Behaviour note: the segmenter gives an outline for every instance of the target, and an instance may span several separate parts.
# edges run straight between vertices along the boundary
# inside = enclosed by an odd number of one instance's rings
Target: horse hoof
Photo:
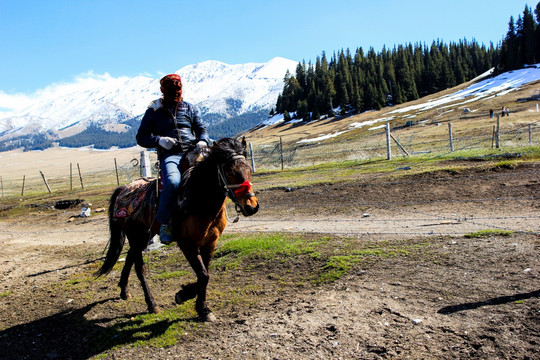
[[[131,298],[132,297],[130,293],[126,292],[127,293],[122,292],[120,295],[120,297],[122,300],[126,300]]]
[[[184,299],[182,296],[182,291],[180,291],[175,294],[175,303],[179,305],[184,303],[187,299]]]
[[[194,292],[192,293],[189,292],[184,289],[183,289],[179,291],[178,291],[175,296],[175,300],[176,304],[180,305],[187,301],[196,297],[196,295]]]
[[[156,306],[152,308],[149,308],[149,312],[155,314],[160,314],[161,312],[161,308],[158,306]]]
[[[206,322],[213,322],[217,321],[217,319],[215,315],[211,312],[206,313],[201,315],[200,316],[201,321]]]

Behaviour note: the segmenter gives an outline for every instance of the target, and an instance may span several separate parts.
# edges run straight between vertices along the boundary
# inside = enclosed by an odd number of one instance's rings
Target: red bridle
[[[249,197],[253,195],[252,184],[248,181],[247,180],[240,184],[239,184],[236,190],[234,190],[235,198],[240,198]]]

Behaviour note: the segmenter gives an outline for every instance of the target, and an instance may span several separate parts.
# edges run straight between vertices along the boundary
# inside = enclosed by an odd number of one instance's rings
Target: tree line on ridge
[[[315,64],[302,62],[297,65],[295,76],[289,72],[285,75],[283,91],[278,97],[275,109],[270,112],[271,116],[277,113],[283,114],[286,121],[292,117],[305,120],[318,119],[323,115],[333,116],[334,109],[339,108],[342,115],[380,109],[385,106],[404,103],[457,85],[470,80],[494,67],[495,74],[520,68],[527,64],[534,64],[540,61],[540,1],[533,12],[528,6],[515,23],[511,16],[507,35],[496,47],[492,42],[488,46],[472,41],[462,40],[456,43],[444,44],[441,40],[434,41],[429,45],[419,43],[395,46],[392,50],[384,48],[378,53],[372,48],[365,52],[361,47],[352,52],[348,49],[335,53],[328,59],[324,52],[316,58]]]

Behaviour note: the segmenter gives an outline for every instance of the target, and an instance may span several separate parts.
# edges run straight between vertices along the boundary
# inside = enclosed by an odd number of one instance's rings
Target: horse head
[[[246,159],[247,155],[245,138],[240,141],[230,138],[225,138],[216,142],[212,148],[211,153],[218,157],[218,172],[221,185],[226,189],[227,196],[235,203],[236,210],[246,216],[254,215],[258,211],[259,207],[258,200],[252,188],[251,180],[252,174],[252,169]]]

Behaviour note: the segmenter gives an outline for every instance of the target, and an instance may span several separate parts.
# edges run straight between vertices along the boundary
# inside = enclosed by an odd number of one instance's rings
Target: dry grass
[[[489,119],[489,109],[493,109],[496,115],[502,106],[509,107],[512,116],[501,118],[501,126],[503,130],[538,122],[540,117],[536,110],[536,102],[517,103],[517,99],[529,97],[539,92],[540,80],[526,85],[520,89],[504,95],[470,102],[465,105],[461,101],[445,105],[443,109],[435,108],[421,112],[411,111],[400,113],[395,111],[414,105],[419,105],[466,88],[471,83],[466,83],[457,87],[410,102],[376,111],[367,112],[346,118],[333,118],[307,123],[279,124],[253,131],[249,131],[245,134],[255,146],[275,143],[281,137],[285,145],[294,144],[300,140],[343,131],[350,130],[344,134],[336,137],[335,140],[360,141],[370,137],[375,131],[367,130],[373,126],[384,124],[384,120],[377,124],[350,131],[352,124],[381,119],[391,119],[392,127],[401,126],[408,121],[423,122],[423,126],[407,128],[398,131],[398,135],[414,132],[419,141],[433,140],[433,137],[447,139],[448,131],[446,126],[442,127],[436,125],[452,122],[456,131],[478,136],[485,135],[491,136],[492,126],[496,123],[496,118]],[[465,107],[469,108],[471,112],[467,114],[462,114]]]
[[[118,169],[118,179],[121,184],[129,182],[139,176],[139,168],[135,166],[140,158],[140,153],[143,149],[139,147],[104,151],[85,148],[80,149],[58,148],[53,148],[42,151],[34,151],[24,152],[20,150],[16,150],[0,153],[0,176],[2,180],[3,196],[20,196],[23,189],[23,178],[24,180],[24,196],[30,196],[35,193],[48,192],[40,172],[42,172],[52,192],[60,192],[81,191],[83,187],[87,189],[117,183],[116,168]],[[151,161],[155,161],[155,154],[151,153]],[[79,168],[82,179],[82,185],[79,175]]]
[[[248,132],[245,134],[254,147],[256,161],[261,169],[280,168],[281,159],[277,145],[282,138],[285,167],[312,165],[329,161],[360,160],[386,157],[386,137],[384,128],[376,127],[391,122],[392,134],[409,153],[428,152],[442,154],[450,152],[448,124],[452,123],[452,132],[454,143],[454,150],[491,149],[495,144],[493,140],[494,127],[497,123],[497,116],[489,118],[489,109],[493,109],[497,115],[502,106],[509,107],[511,112],[510,116],[500,117],[501,148],[508,149],[540,144],[538,120],[540,115],[536,110],[536,102],[517,102],[517,99],[529,97],[539,92],[540,81],[536,81],[508,94],[468,102],[464,105],[462,100],[446,105],[442,108],[433,108],[425,111],[403,110],[412,105],[419,105],[457,91],[470,85],[469,83],[415,101],[378,111],[367,112],[346,118],[332,118],[307,123],[279,124]],[[322,135],[342,133],[329,139],[305,143],[298,143],[304,139],[314,139]],[[393,140],[391,144],[393,156],[405,155]],[[533,141],[529,144],[528,127],[532,123]],[[374,124],[358,128],[355,124],[373,121]],[[413,126],[403,127],[409,121],[415,122]],[[465,107],[470,109],[469,113],[462,112]],[[256,157],[261,151],[265,151],[264,155]]]

